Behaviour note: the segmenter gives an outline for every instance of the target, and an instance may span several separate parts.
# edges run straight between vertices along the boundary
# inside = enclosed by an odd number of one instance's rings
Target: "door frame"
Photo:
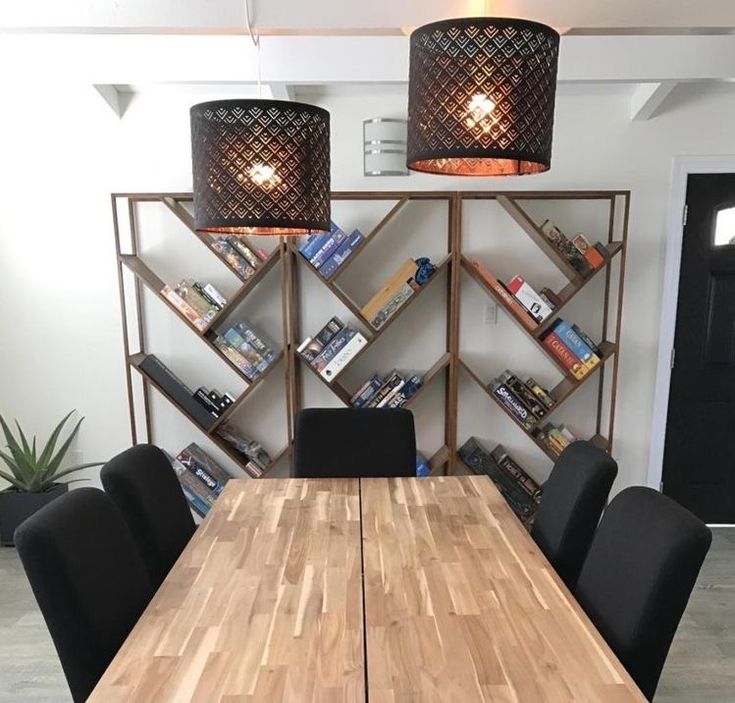
[[[671,376],[671,357],[674,344],[684,224],[683,220],[688,176],[697,173],[735,173],[735,155],[677,156],[673,157],[666,223],[666,244],[659,330],[658,354],[650,438],[647,485],[657,490],[661,490],[664,451]]]

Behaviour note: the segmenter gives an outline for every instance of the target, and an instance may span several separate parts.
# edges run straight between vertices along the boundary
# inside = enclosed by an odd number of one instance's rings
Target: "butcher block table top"
[[[429,702],[578,703],[641,701],[645,699],[486,476],[460,476],[412,479],[271,479],[230,481],[89,698],[96,703],[192,701],[234,703]]]

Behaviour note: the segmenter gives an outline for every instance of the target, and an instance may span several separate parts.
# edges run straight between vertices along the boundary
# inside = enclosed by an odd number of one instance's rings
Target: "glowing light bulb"
[[[485,93],[478,93],[473,95],[468,104],[467,117],[465,121],[466,126],[470,129],[478,127],[485,132],[490,130],[494,121],[492,113],[496,105]]]
[[[248,174],[251,181],[257,185],[269,189],[273,188],[281,184],[281,179],[277,174],[274,168],[269,165],[261,163],[256,163],[251,168]]]

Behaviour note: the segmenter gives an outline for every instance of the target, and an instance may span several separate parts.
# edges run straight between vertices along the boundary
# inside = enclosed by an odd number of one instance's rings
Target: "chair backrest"
[[[294,438],[294,475],[298,477],[385,477],[416,476],[416,446],[413,414],[405,409],[346,408],[342,409],[311,408],[300,411],[296,418]]]
[[[120,510],[137,545],[154,586],[158,587],[168,573],[195,531],[196,526],[175,472],[164,452],[153,444],[139,444],[115,456],[104,465],[100,475],[104,489]]]
[[[21,524],[15,532],[15,544],[37,601],[55,645],[74,700],[85,701],[147,605],[154,591],[131,535],[117,508],[100,489],[82,488],[71,491],[48,504]]]
[[[605,452],[588,441],[577,441],[569,445],[556,461],[549,478],[543,486],[543,492],[531,532],[533,538],[544,553],[560,577],[570,588],[574,586],[585,558],[617,472],[617,463]]]
[[[576,596],[588,615],[647,698],[652,699],[671,643],[711,542],[711,532],[699,519],[669,498],[649,488],[633,487],[624,490],[613,499],[604,514],[577,583]]]

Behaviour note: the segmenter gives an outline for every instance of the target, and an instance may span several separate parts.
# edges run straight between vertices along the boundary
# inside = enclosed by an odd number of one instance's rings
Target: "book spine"
[[[366,345],[367,341],[361,333],[356,332],[349,340],[334,356],[327,364],[320,373],[322,377],[329,381],[333,380],[350,362],[360,351]]]
[[[189,469],[196,478],[203,483],[206,488],[215,496],[219,496],[224,488],[224,485],[213,478],[199,462],[194,461],[189,464]]]
[[[540,487],[527,473],[505,450],[503,446],[499,444],[495,448],[490,455],[500,467],[524,489],[531,498],[538,500],[542,492]]]
[[[330,232],[322,234],[314,234],[309,237],[299,250],[302,255],[309,261],[314,255],[318,253],[319,249],[324,246],[331,236],[331,230],[337,227],[335,224],[331,222]]]
[[[533,425],[535,421],[532,414],[515,395],[507,385],[503,383],[498,383],[493,387],[492,392],[500,401],[503,406],[509,410],[511,415],[526,429],[530,429]]]
[[[275,360],[276,354],[274,350],[274,344],[268,340],[262,335],[256,332],[250,324],[244,321],[236,323],[235,327],[242,336],[269,365]]]
[[[225,339],[217,334],[212,340],[213,345],[239,369],[244,374],[251,380],[257,375],[257,371],[247,360],[243,355],[229,344]]]
[[[350,236],[345,239],[335,251],[319,269],[321,275],[326,278],[331,276],[352,254],[364,241],[364,236],[356,229]]]
[[[353,329],[345,327],[330,340],[311,364],[317,371],[321,373],[337,354],[352,338],[357,333]]]
[[[528,330],[532,331],[536,329],[538,325],[535,319],[530,316],[528,312],[506,289],[499,280],[494,277],[477,259],[473,258],[469,261],[487,285],[494,290],[504,303],[516,316]]]
[[[416,394],[423,384],[421,377],[414,375],[409,378],[398,393],[391,398],[386,407],[394,408],[403,406],[412,396]]]
[[[532,392],[513,374],[509,374],[504,380],[507,385],[516,396],[531,412],[536,418],[541,419],[547,414],[545,407],[541,404]]]
[[[244,281],[255,273],[254,269],[250,266],[246,260],[227,242],[225,238],[215,238],[212,244],[212,248],[219,253]]]
[[[321,267],[338,248],[346,238],[346,234],[338,227],[335,231],[333,231],[329,240],[325,244],[310,260],[310,261],[315,268],[320,269]]]
[[[219,418],[221,413],[218,405],[208,397],[206,389],[199,388],[192,397],[215,418]]]
[[[558,360],[562,366],[568,370],[576,380],[581,380],[586,375],[587,369],[574,353],[566,346],[556,333],[552,331],[545,336],[542,343],[554,358]]]
[[[603,355],[602,354],[598,346],[591,339],[580,327],[576,325],[572,325],[572,328],[576,333],[587,345],[593,352],[596,355],[601,359]]]
[[[227,303],[226,298],[211,284],[206,284],[203,288],[204,292],[220,306],[220,307],[224,307]]]
[[[384,385],[384,380],[376,374],[369,381],[365,383],[351,399],[351,405],[358,408],[366,406],[377,392]]]
[[[199,295],[205,299],[210,306],[216,308],[218,311],[222,309],[223,305],[205,290],[205,289],[199,282],[194,282],[193,286]]]
[[[189,470],[193,471],[191,462],[195,462],[199,465],[216,481],[224,486],[231,478],[230,474],[223,468],[211,457],[195,443],[191,443],[180,453],[179,458]],[[187,458],[186,462],[181,457]]]
[[[376,407],[381,408],[386,406],[400,391],[405,385],[406,381],[402,379],[397,385],[393,387],[377,405]]]
[[[529,377],[526,381],[525,384],[538,399],[549,409],[553,407],[555,403],[554,399],[549,395],[548,391],[538,384],[534,379]]]
[[[243,240],[236,236],[233,235],[228,237],[226,241],[231,245],[254,270],[260,265],[260,260],[252,250],[247,245]]]
[[[167,285],[161,290],[161,294],[199,330],[204,331],[208,324],[200,315],[196,309],[185,300],[174,290]]]
[[[576,333],[569,324],[562,320],[558,320],[552,328],[553,332],[557,334],[562,341],[580,360],[587,368],[592,369],[600,362],[599,358],[593,353],[591,349]]]
[[[224,336],[225,341],[239,353],[245,361],[246,365],[243,371],[249,378],[253,379],[259,375],[262,371],[260,367],[263,362],[262,358],[237,332],[234,328],[227,331]]]
[[[376,330],[383,326],[414,293],[415,289],[412,284],[407,283],[387,302],[385,306],[378,311],[373,318],[368,321]]]
[[[543,287],[540,292],[540,295],[546,299],[549,305],[553,309],[558,308],[562,303],[561,299],[556,292],[547,287]]]
[[[403,382],[402,376],[396,371],[394,371],[383,385],[373,397],[367,405],[367,407],[378,407],[378,405],[395,387]]]

